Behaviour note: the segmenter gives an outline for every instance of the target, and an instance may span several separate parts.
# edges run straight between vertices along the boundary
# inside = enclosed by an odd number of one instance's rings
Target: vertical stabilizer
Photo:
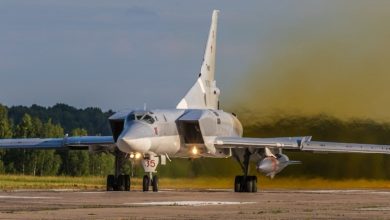
[[[212,16],[212,20],[206,47],[202,65],[201,68],[198,79],[191,89],[187,93],[177,106],[178,109],[218,109],[219,96],[220,92],[216,85],[216,82],[214,77],[215,73],[216,46],[217,30],[217,22],[218,18],[219,10],[214,10]]]

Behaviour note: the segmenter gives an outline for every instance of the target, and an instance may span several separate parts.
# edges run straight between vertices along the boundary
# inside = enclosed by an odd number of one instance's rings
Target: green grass
[[[100,190],[104,190],[106,178],[97,176],[79,177],[55,176],[45,176],[41,177],[17,175],[0,175],[0,190],[27,189],[74,189],[89,190],[93,189]],[[271,179],[263,177],[259,177],[259,189],[390,189],[390,180],[367,180],[363,179],[357,180],[330,180],[318,178],[279,178]],[[234,178],[201,177],[195,178],[160,178],[160,188],[171,189],[232,189]],[[132,189],[140,190],[142,178],[132,178]]]
[[[54,176],[47,176],[39,177],[35,176],[13,175],[0,175],[0,190],[21,189],[62,189],[66,188],[71,189],[98,189],[103,188],[105,183],[105,179],[101,177],[76,177]]]

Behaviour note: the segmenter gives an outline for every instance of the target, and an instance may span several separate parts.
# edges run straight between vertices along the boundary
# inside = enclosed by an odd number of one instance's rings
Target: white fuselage
[[[200,110],[196,109],[190,110],[176,110],[131,111],[126,117],[124,121],[124,127],[117,141],[117,145],[120,150],[127,153],[136,153],[160,155],[167,155],[171,157],[225,157],[230,156],[230,151],[217,151],[214,145],[214,140],[216,136],[233,136],[242,137],[242,126],[238,119],[233,115],[220,110]]]

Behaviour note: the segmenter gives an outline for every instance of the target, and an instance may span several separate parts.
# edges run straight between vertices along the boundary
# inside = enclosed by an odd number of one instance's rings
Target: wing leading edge
[[[312,151],[310,152],[338,153],[371,153],[386,154],[390,154],[390,145],[379,145],[369,144],[349,143],[325,142],[311,141],[311,136],[305,136],[303,137],[293,137],[271,138],[252,138],[230,137],[216,137],[214,144],[216,148],[246,148],[250,147],[255,148],[275,148],[291,150]]]
[[[217,137],[215,140],[215,146],[218,148],[243,148],[247,147],[262,148],[268,147],[272,148],[295,149],[299,149],[303,142],[310,141],[311,137],[309,136],[305,136],[301,137],[291,137],[269,138],[253,138],[231,137]]]
[[[115,143],[112,136],[91,136],[69,137],[65,136],[64,138],[43,138],[45,139],[37,138],[33,138],[11,139],[0,139],[0,149],[7,149],[5,148],[12,149],[28,148],[35,149],[51,149],[72,148],[79,149],[91,147],[111,148],[115,146]]]
[[[386,154],[390,154],[390,145],[378,145],[370,144],[348,143],[326,142],[311,141],[309,142],[303,143],[301,149],[302,151],[323,152],[334,152],[361,153],[371,153]]]

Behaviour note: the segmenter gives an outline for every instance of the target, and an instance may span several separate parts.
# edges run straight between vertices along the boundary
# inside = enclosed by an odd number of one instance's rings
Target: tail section
[[[220,92],[216,85],[216,82],[214,77],[215,73],[216,44],[217,30],[217,23],[219,11],[214,9],[212,16],[212,20],[208,38],[203,61],[201,68],[198,79],[191,89],[187,93],[177,106],[177,109],[218,109],[219,101],[219,96]]]

